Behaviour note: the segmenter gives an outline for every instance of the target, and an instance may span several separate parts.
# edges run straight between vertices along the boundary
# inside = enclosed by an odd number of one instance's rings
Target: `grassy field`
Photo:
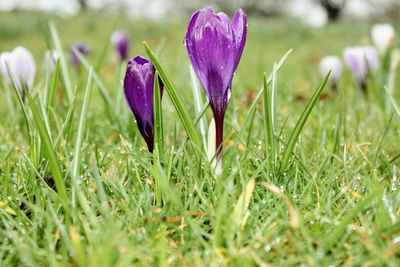
[[[283,152],[297,122],[321,79],[317,70],[319,59],[326,54],[342,55],[342,49],[347,45],[367,44],[371,22],[344,22],[321,29],[310,29],[293,20],[273,19],[268,20],[250,19],[248,40],[234,80],[232,96],[225,119],[225,131],[223,172],[219,177],[215,175],[205,155],[195,153],[198,148],[188,138],[174,106],[165,91],[162,104],[163,112],[164,152],[153,160],[125,104],[118,101],[125,65],[119,67],[112,47],[106,47],[113,25],[129,32],[132,39],[131,57],[138,54],[146,55],[142,41],[147,42],[176,86],[192,119],[196,117],[189,63],[183,43],[187,21],[161,22],[136,21],[87,13],[68,19],[52,18],[42,14],[4,13],[0,15],[0,52],[12,50],[16,45],[23,45],[33,53],[38,67],[34,85],[25,104],[21,106],[13,89],[2,82],[0,99],[0,266],[253,266],[400,266],[400,183],[397,178],[400,161],[400,118],[397,113],[384,110],[375,97],[363,95],[354,82],[350,72],[345,68],[338,90],[334,93],[327,85],[311,113],[289,159],[287,167],[282,167]],[[73,69],[66,54],[67,68],[62,70],[58,82],[52,83],[54,76],[46,74],[41,64],[47,41],[52,47],[56,39],[47,26],[50,19],[54,21],[64,52],[76,41],[86,42],[91,50],[87,57],[88,63],[94,66],[93,80],[84,66],[78,71]],[[266,139],[263,97],[255,98],[263,87],[263,75],[272,71],[274,65],[289,49],[293,49],[276,75],[277,103],[276,133],[280,141],[276,148],[277,158],[271,169]],[[70,103],[64,93],[69,82],[77,100]],[[53,89],[57,91],[54,103],[47,101],[45,95]],[[212,115],[209,108],[204,116],[209,125]],[[155,203],[158,195],[162,195],[162,203]],[[400,93],[395,91],[395,99],[399,102]],[[7,91],[12,101],[7,103]]]

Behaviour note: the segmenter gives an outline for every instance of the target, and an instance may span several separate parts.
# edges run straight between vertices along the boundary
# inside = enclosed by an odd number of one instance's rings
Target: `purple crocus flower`
[[[230,96],[232,87],[232,79],[242,54],[245,45],[247,32],[247,19],[245,13],[240,8],[236,11],[231,21],[225,13],[215,13],[210,6],[198,11],[193,14],[189,23],[185,39],[186,48],[193,68],[206,94],[211,106],[215,120],[216,132],[216,149],[218,157],[221,151],[221,146],[223,138],[223,122],[225,113]]]
[[[379,56],[378,52],[375,47],[371,46],[359,46],[355,47],[349,47],[344,49],[343,56],[346,63],[352,72],[357,82],[361,89],[365,91],[367,86],[367,77],[369,72],[376,72],[379,67]]]
[[[153,152],[154,134],[153,100],[153,97],[155,69],[152,63],[149,59],[140,56],[136,56],[128,61],[126,73],[124,81],[124,92],[127,103],[133,114],[136,120],[139,130],[146,142],[150,152]],[[163,84],[159,79],[161,97],[163,90]]]
[[[75,53],[73,49],[75,49],[83,55],[87,54],[89,51],[89,50],[88,46],[82,43],[75,43],[72,47],[70,53],[72,62],[74,66],[74,67],[78,69],[80,66],[80,61],[78,57]]]
[[[334,90],[336,88],[341,75],[343,66],[341,60],[336,56],[326,56],[320,60],[319,69],[321,75],[324,76],[330,71],[331,71],[331,73],[329,77],[329,82]]]
[[[0,72],[3,76],[6,82],[11,82],[11,76],[13,79],[17,87],[23,96],[24,96],[23,86],[26,86],[27,89],[30,89],[33,85],[34,78],[36,70],[36,65],[33,57],[31,53],[24,47],[18,46],[11,52],[5,52],[1,54],[0,59]]]
[[[130,41],[129,37],[127,33],[123,31],[115,31],[111,36],[111,42],[114,46],[118,54],[121,61],[123,61],[127,59],[129,55],[129,51]]]

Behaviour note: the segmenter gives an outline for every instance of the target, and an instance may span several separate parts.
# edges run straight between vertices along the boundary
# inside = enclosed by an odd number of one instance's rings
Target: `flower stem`
[[[220,155],[222,150],[223,132],[224,117],[224,113],[220,114],[214,114],[216,131],[216,155],[217,161],[220,157]]]

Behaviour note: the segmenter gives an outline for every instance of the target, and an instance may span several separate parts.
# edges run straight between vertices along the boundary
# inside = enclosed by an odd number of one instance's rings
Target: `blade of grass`
[[[61,67],[62,79],[62,80],[65,96],[66,94],[67,98],[69,105],[72,101],[73,95],[72,84],[70,80],[68,69],[61,43],[57,30],[54,23],[50,21],[49,28],[50,26],[50,31],[55,49],[56,49],[59,55],[59,59]]]
[[[98,59],[94,69],[97,73],[99,71],[102,64],[105,58],[110,42],[110,38],[116,27],[118,22],[120,19],[119,15],[115,20],[109,32],[105,35],[106,37],[106,38],[103,42],[104,44],[101,50],[101,52],[99,56],[98,55]]]
[[[26,108],[21,94],[20,91],[17,86],[14,78],[11,73],[10,69],[6,61],[6,65],[7,71],[12,83],[12,87],[14,88],[14,92],[16,93],[19,104],[23,112],[24,120],[27,130],[29,143],[31,144],[31,132],[30,125]]]
[[[11,89],[5,81],[3,78],[3,85],[5,98],[9,111],[10,116],[10,120],[13,121],[15,120],[15,114],[13,100],[11,95],[10,92]]]
[[[181,144],[178,149],[176,153],[175,152],[175,157],[173,163],[173,165],[176,165],[180,155],[184,147],[188,141],[188,136],[186,136],[181,143]],[[202,118],[209,106],[209,102],[207,101],[203,106],[200,113],[197,116],[193,123],[196,127],[200,120]]]
[[[264,90],[263,94],[264,122],[264,130],[266,145],[266,156],[268,164],[268,170],[269,172],[274,171],[272,167],[275,167],[275,162],[274,157],[275,153],[275,144],[273,122],[272,114],[272,110],[270,102],[270,93],[268,89],[266,74],[264,72]]]
[[[271,80],[271,93],[270,97],[271,103],[271,126],[272,126],[271,130],[273,134],[272,138],[276,136],[277,118],[277,96],[278,84],[277,80],[278,74],[277,67],[276,63],[274,63]],[[276,138],[272,144],[273,144],[273,152],[272,156],[273,158],[274,168],[276,168],[277,167],[280,143],[279,142],[279,138]]]
[[[80,158],[82,146],[82,141],[85,129],[86,115],[92,84],[92,76],[93,72],[90,68],[87,84],[85,91],[84,99],[82,105],[76,139],[74,151],[74,156],[71,169],[71,174],[72,180],[74,187],[72,191],[73,204],[74,206],[74,198],[75,194],[74,192],[74,188],[78,188],[79,171],[80,163]]]
[[[156,72],[154,79],[153,101],[154,126],[154,134],[155,148],[158,149],[159,157],[160,155],[161,162],[164,162],[164,149],[163,128],[162,106],[161,101],[161,94],[160,90],[158,73]]]
[[[286,146],[283,153],[282,160],[280,168],[281,172],[285,170],[289,162],[290,157],[292,154],[294,147],[307,120],[311,112],[318,100],[320,96],[330,74],[330,72],[325,75],[325,76],[320,83],[314,93],[300,117],[297,123],[290,136]]]
[[[277,78],[276,63],[274,63],[273,68],[273,70],[271,74],[271,97],[270,95],[271,103],[271,109],[272,125],[275,129],[277,118]]]
[[[117,119],[115,112],[114,108],[113,110],[114,105],[108,91],[98,75],[95,70],[92,70],[93,74],[93,80],[96,84],[99,90],[101,96],[105,104],[106,110],[106,112],[109,118],[111,123],[113,124],[117,123],[119,127],[120,125],[120,120]],[[79,60],[86,69],[88,72],[92,67],[90,64],[86,59],[77,49],[73,48],[72,49],[74,53],[75,53]]]
[[[301,222],[299,213],[292,203],[290,199],[276,186],[272,184],[269,184],[265,182],[261,182],[262,185],[268,190],[277,195],[284,200],[288,208],[290,217],[290,221],[291,227],[295,228],[299,228]]]
[[[198,132],[197,131],[192,119],[191,119],[188,111],[184,105],[179,93],[172,81],[169,77],[164,70],[156,57],[149,47],[145,41],[144,43],[145,49],[147,53],[154,65],[159,74],[161,79],[170,98],[187,133],[190,139],[193,143],[195,147],[194,150],[198,157],[200,158],[199,151],[202,147],[202,142]]]
[[[255,179],[253,178],[248,181],[248,182],[245,189],[244,190],[241,194],[237,202],[231,215],[232,225],[235,229],[242,229],[245,225],[247,221],[249,215],[245,216],[248,212],[248,210],[255,185]]]
[[[379,188],[372,192],[359,202],[358,205],[345,215],[340,223],[331,233],[327,238],[322,248],[323,248],[324,252],[326,252],[333,248],[338,242],[339,240],[343,235],[347,227],[353,218],[355,218],[359,213],[363,211],[366,206],[376,198],[380,196],[382,196],[382,190],[383,189]]]
[[[28,99],[30,108],[36,127],[38,130],[41,140],[42,140],[45,154],[49,162],[50,169],[52,173],[56,188],[58,194],[64,206],[66,206],[68,198],[63,176],[59,161],[58,161],[55,150],[53,149],[53,145],[50,138],[49,133],[42,118],[38,108],[34,102],[31,96],[29,91],[25,88],[25,94]]]
[[[76,94],[75,93],[71,104],[69,107],[67,114],[55,141],[54,148],[56,149],[58,146],[68,127],[69,126],[73,117],[77,99],[76,96]]]
[[[156,190],[156,202],[158,206],[162,206],[162,196],[164,196],[167,201],[170,201],[173,206],[182,212],[184,208],[183,204],[180,197],[180,193],[170,186],[169,181],[165,173],[163,168],[160,163],[160,159],[157,150],[154,150],[153,157],[153,168],[150,168],[150,172],[155,179],[155,184],[157,185]]]
[[[396,114],[399,118],[400,120],[400,109],[397,103],[393,97],[390,93],[387,88],[385,88],[386,92],[386,95],[390,102]]]
[[[92,68],[89,72],[88,80],[87,85],[85,91],[84,99],[82,105],[81,113],[80,115],[78,128],[74,152],[74,156],[71,173],[73,177],[78,177],[79,175],[80,157],[80,153],[82,145],[82,139],[84,134],[86,121],[86,115],[92,84],[92,75],[93,73]]]
[[[100,170],[99,172],[97,161],[95,156],[93,152],[92,155],[92,169],[93,177],[96,183],[96,187],[97,189],[96,191],[99,198],[101,204],[104,208],[108,209],[108,204],[105,192],[100,174]]]
[[[49,88],[49,90],[46,95],[46,107],[47,113],[49,113],[54,104],[57,87],[59,77],[60,69],[60,61],[59,58],[56,62],[55,67],[53,73],[53,77],[51,85]],[[71,102],[72,103],[73,99]]]
[[[253,115],[252,113],[256,110],[258,103],[261,98],[263,94],[264,87],[262,86],[254,99],[254,100],[246,117],[242,124],[241,122],[242,127],[239,132],[236,139],[237,139],[237,144],[239,139],[240,140],[243,134],[248,123]],[[279,60],[278,64],[276,64],[276,72],[278,72],[283,65],[292,50],[287,51],[283,57]],[[268,85],[272,82],[273,74],[271,73],[268,78],[267,82],[267,86]]]
[[[239,130],[236,136],[235,144],[233,145],[234,149],[231,149],[226,157],[224,157],[228,159],[228,164],[224,164],[224,172],[230,170],[228,169],[230,168],[226,166],[231,166],[231,160],[236,157],[232,157],[237,151],[238,145],[246,128],[248,124],[252,119],[256,110],[258,103],[262,96],[264,91],[264,85],[263,87],[262,85],[253,101],[252,105],[250,106],[249,111],[244,120],[241,124],[242,126]],[[283,65],[292,50],[287,51],[285,55],[281,57],[281,58],[276,66],[276,71],[278,72]],[[267,85],[271,84],[272,78],[272,73],[268,76]]]
[[[190,73],[192,84],[192,89],[196,114],[199,114],[201,111],[201,107],[203,106],[202,101],[201,94],[196,78],[196,76],[192,67],[190,65]],[[206,127],[207,123],[205,118],[203,117],[199,120],[199,125],[198,125],[202,139],[204,147],[206,148],[207,146],[207,140]]]
[[[87,215],[92,225],[97,225],[97,219],[89,205],[87,200],[84,195],[80,186],[79,179],[80,174],[81,158],[81,154],[84,132],[85,134],[87,108],[88,108],[91,90],[92,86],[93,74],[93,70],[94,69],[90,68],[84,97],[81,110],[80,115],[75,145],[74,152],[74,157],[72,163],[71,173],[72,191],[72,206],[75,207],[75,195],[80,205]]]

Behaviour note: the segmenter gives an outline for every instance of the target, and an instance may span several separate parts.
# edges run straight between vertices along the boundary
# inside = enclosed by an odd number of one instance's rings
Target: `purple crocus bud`
[[[352,72],[361,89],[365,91],[367,84],[367,78],[368,72],[376,72],[379,67],[379,56],[377,51],[374,47],[370,46],[359,46],[357,47],[349,47],[344,49],[343,56],[346,63]]]
[[[232,79],[242,54],[245,45],[247,33],[247,19],[243,10],[238,9],[235,13],[231,21],[225,13],[215,13],[210,6],[198,11],[193,14],[189,23],[185,39],[186,48],[193,68],[206,94],[211,106],[215,120],[216,132],[216,146],[217,156],[221,151],[221,146],[223,138],[223,122],[225,113],[230,96],[232,87]]]
[[[127,33],[123,31],[115,31],[111,36],[111,42],[114,46],[118,54],[121,61],[123,61],[127,59],[129,55],[129,50],[130,42],[129,37]]]
[[[339,80],[341,75],[343,66],[341,60],[336,56],[327,56],[323,58],[322,58],[319,65],[319,70],[321,75],[324,76],[330,71],[331,71],[331,73],[329,77],[329,81],[333,89],[336,89]]]
[[[126,73],[124,81],[124,92],[127,103],[133,114],[136,120],[139,130],[146,142],[150,152],[153,152],[154,134],[153,100],[154,81],[155,69],[152,63],[149,59],[139,56],[136,57],[128,61]],[[159,79],[161,97],[163,90],[163,84]]]
[[[52,50],[52,51],[49,50],[45,52],[43,60],[45,69],[49,68],[50,73],[52,73],[54,71],[55,65],[60,56],[58,52],[56,50]]]
[[[80,62],[78,57],[75,53],[72,48],[76,49],[78,51],[83,55],[87,54],[89,51],[89,50],[88,46],[82,43],[76,43],[72,46],[71,50],[71,54],[70,52],[72,62],[74,66],[74,67],[78,69],[80,66]]]
[[[36,70],[36,65],[33,57],[31,53],[25,48],[21,46],[17,46],[11,53],[6,52],[1,54],[0,63],[0,71],[7,82],[11,82],[11,76],[13,79],[17,87],[24,97],[23,86],[26,86],[28,89],[32,87]]]

